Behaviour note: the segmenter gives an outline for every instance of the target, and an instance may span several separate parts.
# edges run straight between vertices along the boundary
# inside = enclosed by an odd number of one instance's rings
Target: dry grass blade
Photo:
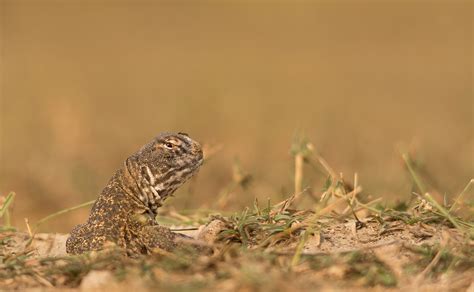
[[[319,163],[326,171],[331,177],[334,181],[337,177],[337,176],[335,172],[330,166],[328,163],[321,155],[317,154],[316,153],[316,158]]]
[[[35,232],[41,225],[50,220],[54,218],[69,212],[85,207],[89,206],[95,203],[95,200],[91,200],[93,201],[89,201],[76,206],[65,209],[59,211],[49,215],[43,218],[36,222],[34,229]]]
[[[448,211],[449,212],[453,211],[455,210],[455,206],[459,203],[464,195],[474,182],[474,179],[471,179],[462,191],[456,198]]]
[[[307,242],[309,235],[310,234],[312,234],[312,228],[310,227],[304,231],[297,246],[296,250],[293,257],[291,261],[291,266],[289,267],[294,268],[300,261],[301,255],[303,252],[304,247],[306,242]]]
[[[402,157],[415,183],[424,196],[424,198],[442,214],[446,218],[457,228],[462,231],[466,231],[464,229],[452,215],[432,197],[430,193],[426,191],[426,188],[424,184],[421,179],[415,171],[412,164],[409,155],[403,152]]]
[[[29,223],[29,219],[28,218],[24,218],[25,224],[27,228],[28,233],[30,237],[31,238],[32,238],[34,234],[33,233],[33,232]]]
[[[295,165],[294,184],[294,193],[297,194],[301,193],[302,188],[303,176],[304,157],[302,153],[297,153],[295,156]]]
[[[300,195],[304,192],[303,187],[304,165],[305,161],[309,158],[313,151],[315,147],[302,135],[296,135],[294,140],[291,146],[291,152],[294,156],[294,194],[296,194],[295,200],[298,200]]]
[[[296,193],[292,194],[290,197],[279,203],[274,206],[275,207],[277,207],[281,205],[281,207],[279,211],[279,213],[283,213],[285,211],[295,202],[298,197],[298,196],[307,191],[308,187],[303,190],[298,194]]]
[[[437,265],[447,245],[449,238],[447,233],[443,233],[442,236],[442,240],[438,251],[432,260],[426,267],[424,270],[417,275],[413,283],[414,287],[418,287],[425,278],[428,273]]]

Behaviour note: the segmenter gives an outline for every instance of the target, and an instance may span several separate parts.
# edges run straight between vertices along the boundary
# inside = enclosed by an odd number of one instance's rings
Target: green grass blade
[[[4,203],[0,209],[0,218],[3,218],[4,220],[4,226],[9,227],[11,226],[9,208],[10,206],[13,202],[16,195],[16,193],[14,192],[10,192],[7,196]]]

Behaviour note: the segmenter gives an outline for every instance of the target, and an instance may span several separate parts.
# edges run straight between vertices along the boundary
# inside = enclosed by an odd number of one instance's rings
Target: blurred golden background
[[[176,209],[211,208],[232,211],[252,204],[253,198],[278,200],[291,194],[293,166],[289,148],[296,133],[303,132],[335,170],[350,178],[357,172],[364,191],[395,201],[409,199],[412,185],[400,159],[399,149],[410,150],[427,171],[431,181],[442,194],[456,195],[473,175],[473,116],[472,1],[348,1],[278,2],[118,1],[47,1],[1,0],[1,87],[0,196],[12,190],[18,193],[13,208],[14,225],[23,226],[24,216],[32,222],[51,213],[95,198],[125,158],[161,131],[182,131],[204,144],[224,146],[203,167],[197,177],[177,192],[177,196],[169,201]],[[89,207],[50,222],[47,230],[66,231],[86,218]],[[232,169],[237,158],[243,170],[253,175],[254,180],[249,189],[229,189],[233,179]],[[308,168],[304,182],[318,196],[326,176]],[[216,198],[230,190],[229,200],[225,206],[215,206]]]

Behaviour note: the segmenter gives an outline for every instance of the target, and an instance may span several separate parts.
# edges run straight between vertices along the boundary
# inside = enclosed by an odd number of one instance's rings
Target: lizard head
[[[196,173],[203,161],[203,153],[200,144],[192,139],[186,133],[162,133],[126,160],[125,167],[128,172],[136,183],[139,191],[138,198],[155,213],[165,199],[174,193],[174,191]]]

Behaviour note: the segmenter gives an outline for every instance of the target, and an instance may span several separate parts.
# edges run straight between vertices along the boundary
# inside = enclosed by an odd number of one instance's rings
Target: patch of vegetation
[[[210,289],[232,290],[241,289],[290,289],[313,290],[318,287],[347,288],[375,286],[397,287],[435,283],[441,278],[451,279],[463,287],[469,285],[474,269],[474,225],[470,211],[473,203],[466,202],[465,196],[472,185],[472,180],[453,202],[438,202],[416,171],[413,161],[406,153],[402,155],[416,191],[412,202],[402,202],[391,208],[363,194],[356,173],[351,183],[346,182],[342,175],[337,175],[322,157],[314,153],[314,147],[304,139],[297,139],[291,150],[295,160],[295,189],[292,195],[277,204],[255,200],[253,206],[231,216],[211,216],[208,221],[217,220],[223,223],[224,228],[219,232],[214,242],[202,244],[199,248],[185,244],[172,254],[158,249],[153,255],[132,258],[124,256],[124,251],[112,246],[102,251],[76,256],[49,257],[36,255],[33,245],[37,229],[41,224],[62,214],[93,203],[89,202],[61,211],[42,219],[23,237],[10,226],[8,216],[14,193],[7,194],[0,208],[3,225],[0,230],[0,287],[17,289],[29,287],[78,287],[93,271],[109,271],[116,282],[125,285],[138,280],[144,288],[157,288],[179,291]],[[304,165],[322,168],[327,177],[319,200],[308,209],[297,208],[303,194],[306,190],[303,185]],[[185,225],[206,221],[197,211],[183,214],[174,211],[172,216],[159,218],[161,222]],[[248,175],[240,176],[236,184],[243,180],[248,183]]]

